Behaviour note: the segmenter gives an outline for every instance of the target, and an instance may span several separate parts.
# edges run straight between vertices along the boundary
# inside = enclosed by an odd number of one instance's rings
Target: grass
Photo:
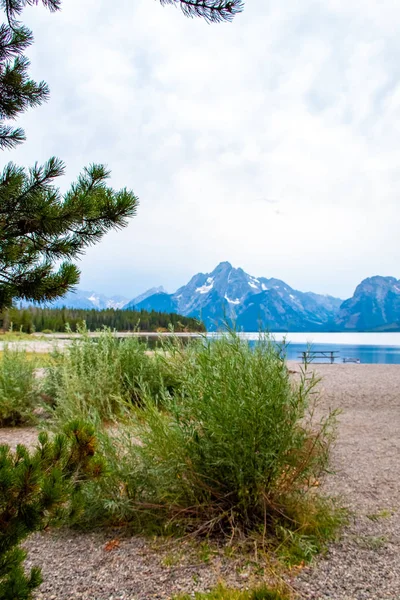
[[[221,584],[209,592],[203,593],[195,593],[194,596],[188,595],[182,595],[174,596],[172,600],[198,600],[289,600],[290,597],[287,592],[281,589],[264,586],[251,590],[237,590],[228,588]]]
[[[265,536],[271,528],[275,530],[275,519],[282,520],[277,515],[285,515],[288,527],[301,526],[293,507],[304,502],[305,495],[327,466],[331,423],[329,419],[317,425],[310,422],[307,408],[317,381],[306,373],[298,387],[290,381],[285,364],[268,338],[262,337],[254,351],[234,333],[220,339],[191,345],[184,352],[170,353],[170,360],[178,363],[176,374],[178,393],[170,394],[165,388],[161,394],[162,412],[149,394],[136,423],[137,435],[143,443],[138,451],[148,474],[149,485],[154,491],[154,501],[193,520],[193,527],[198,529],[247,530],[261,525]]]
[[[392,517],[394,513],[392,510],[384,509],[381,510],[375,513],[368,514],[366,515],[368,519],[374,522],[376,522],[383,519],[388,519]]]
[[[11,331],[3,332],[5,331],[0,331],[0,342],[6,342],[23,341],[32,340],[32,336],[29,334],[22,332],[16,331],[18,332]]]
[[[177,565],[181,562],[182,558],[182,554],[178,552],[174,553],[170,552],[165,556],[164,557],[162,561],[163,566],[168,567],[166,568],[172,567]]]
[[[383,536],[361,535],[354,538],[355,543],[361,548],[373,551],[377,551],[385,547],[388,541],[387,537]]]
[[[25,352],[25,356],[28,361],[33,361],[35,365],[35,368],[39,368],[46,367],[53,364],[53,359],[50,353],[35,352],[31,352],[27,350]],[[3,357],[3,351],[0,351],[0,362]],[[18,350],[21,352],[24,350]]]

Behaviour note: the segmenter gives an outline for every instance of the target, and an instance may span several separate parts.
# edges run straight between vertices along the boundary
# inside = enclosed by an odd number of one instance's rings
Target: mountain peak
[[[342,304],[336,319],[336,324],[340,327],[349,330],[367,331],[392,325],[399,321],[400,309],[400,280],[390,276],[382,276],[377,275],[364,279],[356,288],[353,297],[347,300]]]
[[[395,277],[389,276],[375,275],[362,280],[359,286],[361,286],[370,284],[375,285],[394,285],[400,282]]]
[[[144,292],[128,302],[124,307],[126,309],[132,309],[137,305],[145,300],[150,297],[157,294],[165,294],[167,293],[163,286],[159,286],[157,287],[153,287]]]
[[[223,261],[218,264],[216,268],[212,271],[212,275],[233,269],[233,268],[230,262],[226,261]]]

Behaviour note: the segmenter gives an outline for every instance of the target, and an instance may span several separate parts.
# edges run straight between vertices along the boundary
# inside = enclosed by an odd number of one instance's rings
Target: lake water
[[[287,344],[286,353],[286,359],[300,361],[301,353],[308,350],[311,345],[311,351],[334,351],[338,353],[335,362],[342,363],[344,358],[360,359],[360,363],[373,364],[400,364],[400,332],[386,333],[290,333],[271,333],[271,337],[280,345],[285,338]],[[256,331],[255,333],[238,333],[242,338],[248,340],[252,345],[257,343],[259,335]],[[143,334],[148,344],[156,346],[159,333]],[[184,339],[189,339],[193,337],[199,337],[199,334],[176,334]],[[212,338],[222,334],[208,332],[207,337]],[[116,334],[122,337],[129,337],[133,334]],[[329,360],[318,359],[319,362],[329,362]],[[168,337],[170,334],[160,334]]]
[[[378,363],[387,364],[400,364],[400,333],[292,333],[276,333],[270,334],[277,343],[281,343],[285,339],[288,344],[286,354],[288,360],[298,360],[302,352],[307,350],[310,345],[312,351],[339,351],[338,358],[334,361],[342,363],[344,358],[357,358],[362,363],[374,364]],[[254,344],[258,338],[258,333],[243,333],[240,335]],[[317,359],[321,362],[330,362],[322,360]]]

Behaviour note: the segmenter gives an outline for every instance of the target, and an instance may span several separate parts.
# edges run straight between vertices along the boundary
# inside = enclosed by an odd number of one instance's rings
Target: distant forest
[[[85,322],[88,330],[93,331],[105,326],[118,331],[133,331],[154,332],[168,330],[170,325],[177,332],[202,332],[206,331],[204,324],[194,318],[188,317],[173,313],[168,314],[154,311],[114,310],[116,309],[97,310],[93,309],[89,310],[61,308],[41,308],[33,306],[25,308],[14,307],[0,314],[0,327],[4,330],[22,331],[28,333],[48,331],[55,332],[65,332],[67,323],[73,332]]]

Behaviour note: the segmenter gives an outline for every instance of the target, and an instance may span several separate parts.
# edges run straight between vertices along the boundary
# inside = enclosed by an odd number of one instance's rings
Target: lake
[[[339,355],[335,362],[343,363],[343,358],[354,358],[359,359],[360,363],[373,364],[400,364],[400,332],[366,333],[308,333],[291,332],[287,333],[271,333],[271,337],[278,343],[282,343],[284,337],[288,343],[286,355],[288,360],[299,360],[300,352],[307,351],[309,344],[314,351],[322,350],[338,351]],[[158,337],[170,337],[169,333],[144,333],[138,334],[144,338],[151,347],[156,346]],[[247,339],[252,345],[256,343],[259,336],[257,332],[244,332],[239,334],[243,339]],[[202,337],[198,334],[177,333],[177,336],[183,339]],[[51,334],[50,339],[61,339],[75,336],[63,334]],[[129,333],[116,333],[117,337],[128,338],[135,334]],[[207,333],[207,338],[219,337],[219,333]],[[88,334],[92,337],[98,337],[98,332]]]
[[[286,355],[288,360],[300,360],[298,356],[310,346],[313,351],[325,350],[339,351],[339,356],[335,362],[343,363],[343,358],[359,358],[361,363],[374,364],[380,363],[385,364],[400,364],[400,333],[291,333],[270,333],[274,340],[279,344],[285,339],[288,344]],[[254,344],[258,338],[258,333],[242,333],[241,336]]]

